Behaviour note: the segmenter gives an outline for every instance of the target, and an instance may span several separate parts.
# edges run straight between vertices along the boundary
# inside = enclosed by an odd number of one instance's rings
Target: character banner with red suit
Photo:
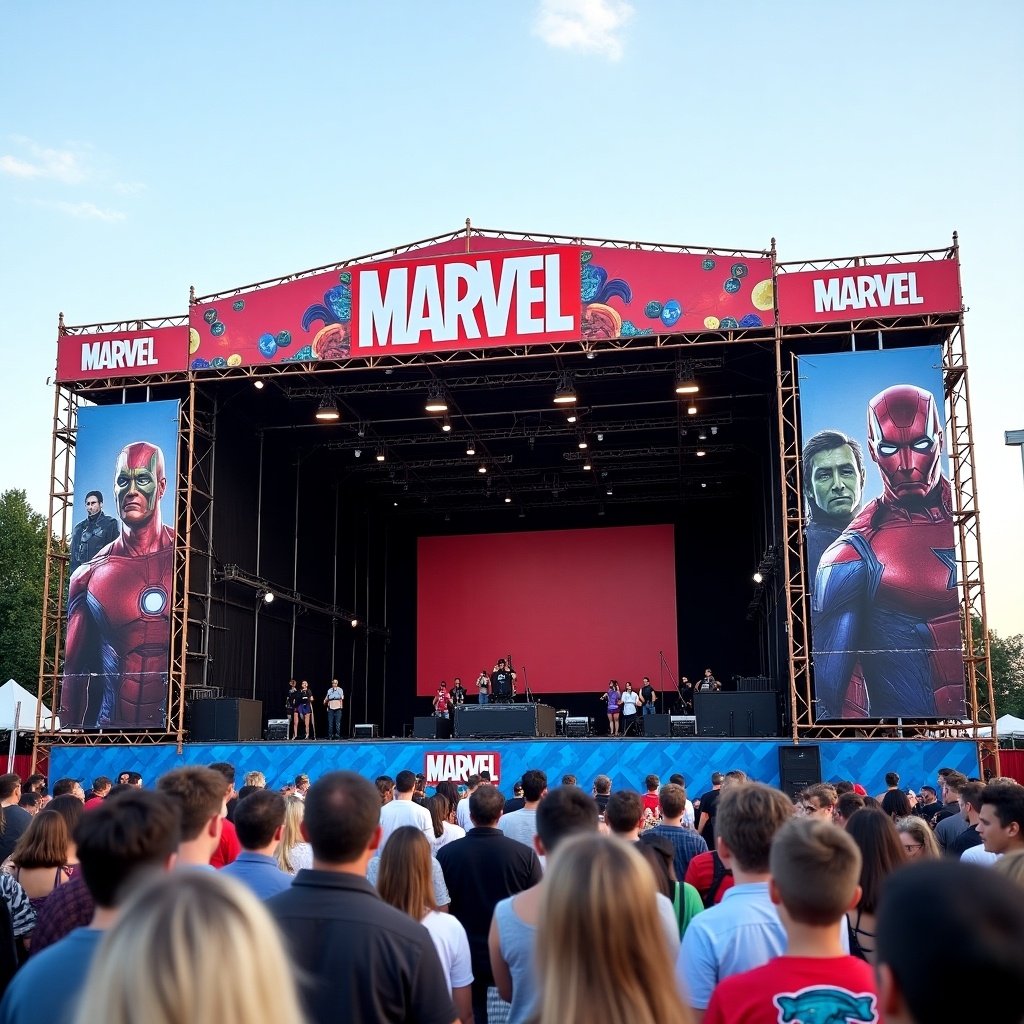
[[[946,442],[941,349],[934,347],[809,355],[799,360],[805,540],[811,603],[813,671],[817,720],[923,718],[960,719],[965,716],[965,687],[952,504]]]
[[[68,598],[68,617],[59,715],[64,728],[145,730],[166,728],[170,634],[179,417],[177,400],[126,405],[82,408],[79,412],[75,470],[75,538],[96,538],[96,544],[78,543],[82,556],[71,575]]]

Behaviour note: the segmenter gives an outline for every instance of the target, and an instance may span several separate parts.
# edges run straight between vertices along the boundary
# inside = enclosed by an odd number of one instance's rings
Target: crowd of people
[[[335,1021],[446,1024],[670,1024],[839,1020],[917,1024],[976,1016],[981,999],[988,1022],[1019,1022],[1024,1012],[1024,786],[1009,778],[971,779],[945,768],[917,792],[902,787],[895,771],[875,796],[853,781],[815,783],[793,797],[737,771],[711,774],[710,788],[691,800],[683,777],[647,776],[644,793],[618,788],[602,773],[585,788],[571,775],[554,785],[541,768],[526,771],[507,796],[483,774],[431,787],[411,769],[371,780],[346,770],[269,787],[263,773],[220,763],[175,768],[146,786],[137,771],[95,780],[87,793],[78,780],[0,775],[0,1024],[166,1024],[215,1020],[220,1024],[324,1024]],[[959,981],[943,984],[942,963],[954,964]]]

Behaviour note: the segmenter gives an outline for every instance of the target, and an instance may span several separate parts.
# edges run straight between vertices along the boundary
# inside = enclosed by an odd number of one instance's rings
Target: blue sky
[[[4,59],[0,64],[0,328],[7,380],[0,422],[8,447],[0,464],[0,489],[23,487],[39,510],[47,505],[56,314],[75,324],[185,312],[190,284],[202,295],[458,228],[467,216],[482,227],[760,249],[775,235],[782,260],[941,247],[960,231],[990,624],[1003,633],[1024,632],[1024,487],[1019,450],[1004,447],[1002,431],[1024,427],[1024,362],[1013,303],[1022,292],[1016,275],[1024,240],[1022,133],[1024,7],[1015,4],[928,2],[686,4],[670,0],[521,0],[517,3],[262,3],[90,4],[9,0],[4,5]]]

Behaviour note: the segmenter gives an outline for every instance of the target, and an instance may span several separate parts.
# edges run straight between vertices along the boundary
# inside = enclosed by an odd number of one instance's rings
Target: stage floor
[[[780,748],[794,749],[789,740],[771,739],[557,737],[553,738],[502,740],[370,740],[189,743],[179,756],[174,745],[53,746],[47,778],[77,777],[87,787],[100,774],[115,779],[121,771],[139,770],[146,786],[177,766],[225,761],[235,765],[239,784],[246,771],[261,770],[271,787],[278,787],[304,772],[313,780],[330,770],[351,769],[371,779],[406,769],[427,775],[430,785],[445,778],[459,781],[482,768],[490,769],[493,781],[508,791],[527,769],[545,770],[550,785],[557,785],[565,774],[574,774],[582,787],[589,790],[596,775],[608,774],[616,789],[630,788],[643,792],[646,774],[658,774],[663,781],[676,771],[686,777],[689,796],[696,797],[710,788],[710,774],[739,768],[755,779],[780,786]],[[884,791],[884,773],[896,770],[907,787],[933,784],[938,767],[952,767],[971,777],[979,776],[978,746],[970,740],[825,740],[799,745],[800,750],[818,747],[823,781],[847,779],[863,784],[871,794]]]

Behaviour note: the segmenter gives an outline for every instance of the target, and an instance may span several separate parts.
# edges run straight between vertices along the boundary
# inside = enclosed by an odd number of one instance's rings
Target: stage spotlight
[[[265,386],[264,381],[258,378],[255,378],[253,383],[254,387],[258,390],[262,390]]]
[[[763,575],[759,570],[753,574],[752,578],[754,583],[759,584],[763,583],[764,579]]]
[[[386,460],[386,456],[383,448],[377,449],[376,457],[376,461],[382,463]]]
[[[702,482],[701,485],[702,489],[706,489],[707,485],[707,483],[706,482]]]
[[[589,460],[585,460],[585,461],[582,467],[583,471],[588,471],[592,470],[592,465]]]
[[[442,430],[447,433],[451,432],[452,428],[451,423],[449,418],[446,413],[442,426]]]
[[[578,418],[575,412],[570,412],[566,419],[569,424],[575,424]]]
[[[696,452],[696,456],[699,457],[703,457],[706,455],[706,451],[703,449],[698,449]]]
[[[357,628],[359,624],[359,620],[356,618],[352,618],[351,623],[350,623],[352,628]]]
[[[593,350],[589,350],[586,354],[586,358],[590,360],[594,359],[595,357],[595,353]]]
[[[262,592],[261,592],[260,596],[262,601],[267,604],[274,602],[275,596],[272,591],[267,590]]]
[[[478,467],[478,473],[483,474],[487,474],[487,469],[486,465],[482,464]]]
[[[708,434],[705,429],[701,429],[698,435],[699,440],[704,441],[708,440]]]
[[[472,456],[476,454],[476,449],[474,441],[468,441],[466,449],[466,456]]]
[[[695,403],[691,400],[687,408],[687,414],[692,416],[697,414],[697,408]]]
[[[360,458],[362,454],[362,450],[358,448],[354,449],[354,454],[355,458]]]
[[[611,496],[613,496],[613,488],[610,484],[606,490],[606,495],[610,497]]]
[[[557,386],[553,400],[555,404],[573,404],[578,400],[573,386],[571,374],[566,373],[561,376],[559,385]]]
[[[699,391],[699,387],[696,381],[690,376],[685,376],[677,379],[675,387],[675,393],[681,395],[695,394]]]
[[[599,432],[596,436],[599,442],[603,442],[604,438],[604,434]]]
[[[393,501],[393,507],[397,508],[398,506],[398,501]]]
[[[319,422],[337,422],[341,417],[336,401],[328,396],[324,396],[320,402],[315,417]]]
[[[600,504],[598,512],[598,516],[604,516],[605,514],[605,508],[603,504]]]
[[[504,498],[504,503],[509,504],[513,501],[510,495],[506,494]]]
[[[425,406],[425,411],[429,413],[440,413],[447,412],[448,408],[447,402],[444,395],[443,389],[440,384],[435,383],[428,385],[428,397]]]
[[[716,426],[712,426],[711,428],[711,432],[712,436],[717,436],[718,432],[718,427]]]
[[[588,443],[585,438],[580,438],[578,442],[578,447],[580,450],[584,450],[588,448]]]

